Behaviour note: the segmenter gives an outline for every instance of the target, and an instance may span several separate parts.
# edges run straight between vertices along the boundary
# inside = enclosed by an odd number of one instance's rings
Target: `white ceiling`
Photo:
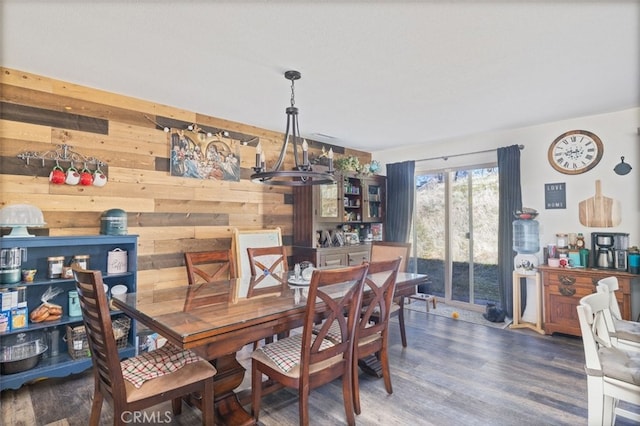
[[[1,0],[1,65],[272,130],[284,132],[285,110],[290,101],[290,83],[282,77],[286,69],[298,69],[303,76],[295,85],[302,134],[312,139],[367,151],[434,142],[489,131],[513,128],[640,106],[640,1],[508,1],[362,1],[178,1],[129,1]]]

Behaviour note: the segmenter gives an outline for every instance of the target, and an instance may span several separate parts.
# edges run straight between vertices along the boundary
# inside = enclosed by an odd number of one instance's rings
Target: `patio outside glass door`
[[[470,308],[476,307],[479,311],[489,302],[497,302],[499,298],[497,279],[498,215],[498,168],[491,166],[422,173],[416,175],[416,216],[414,222],[414,242],[417,258],[417,272],[429,274],[432,282],[426,292],[433,294],[453,304],[463,304]]]

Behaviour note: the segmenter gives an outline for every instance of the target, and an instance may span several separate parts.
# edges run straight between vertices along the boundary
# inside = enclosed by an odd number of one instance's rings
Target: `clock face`
[[[601,159],[603,154],[603,144],[599,137],[590,132],[582,130],[573,130],[562,134],[555,139],[549,148],[548,155],[549,162],[553,168],[562,173],[569,174],[578,174],[583,173],[591,169],[597,165]]]

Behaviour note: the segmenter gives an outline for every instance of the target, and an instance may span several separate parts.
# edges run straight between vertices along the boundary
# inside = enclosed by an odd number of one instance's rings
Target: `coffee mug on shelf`
[[[80,175],[77,170],[77,169],[72,166],[67,169],[65,183],[69,185],[76,185],[79,183],[80,179]]]
[[[93,184],[93,176],[91,172],[91,171],[84,167],[80,173],[80,177],[79,184],[85,186],[89,186]]]
[[[93,185],[99,187],[100,187],[104,186],[107,182],[107,178],[105,174],[98,168],[94,173],[93,176]]]
[[[49,181],[54,184],[64,184],[66,179],[66,176],[64,170],[58,165],[56,165],[50,173],[49,177]]]

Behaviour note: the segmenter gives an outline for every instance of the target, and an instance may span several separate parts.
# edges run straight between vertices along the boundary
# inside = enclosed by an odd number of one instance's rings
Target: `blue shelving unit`
[[[26,383],[52,377],[60,377],[81,372],[91,367],[91,357],[74,359],[70,356],[65,338],[67,326],[82,325],[82,317],[70,317],[66,315],[68,308],[68,292],[75,289],[74,279],[47,279],[48,264],[47,257],[64,256],[66,266],[75,255],[89,255],[88,269],[98,269],[102,271],[104,281],[110,288],[119,284],[127,286],[129,292],[135,292],[137,288],[137,235],[112,236],[102,235],[99,236],[81,236],[0,238],[0,247],[4,249],[18,247],[27,249],[26,259],[22,263],[21,269],[38,269],[35,281],[30,283],[0,284],[0,287],[8,287],[27,286],[27,300],[29,312],[41,304],[41,295],[51,286],[64,290],[51,301],[62,306],[65,314],[60,320],[48,322],[34,323],[28,322],[27,327],[0,333],[0,339],[13,334],[48,331],[56,327],[59,331],[58,347],[60,353],[56,356],[42,357],[34,368],[15,374],[0,375],[0,390],[9,389],[17,389]],[[127,251],[127,273],[107,275],[107,264],[108,252],[117,248]],[[121,359],[136,355],[136,322],[131,321],[127,344],[120,352]],[[112,317],[124,315],[119,311],[112,311]]]

